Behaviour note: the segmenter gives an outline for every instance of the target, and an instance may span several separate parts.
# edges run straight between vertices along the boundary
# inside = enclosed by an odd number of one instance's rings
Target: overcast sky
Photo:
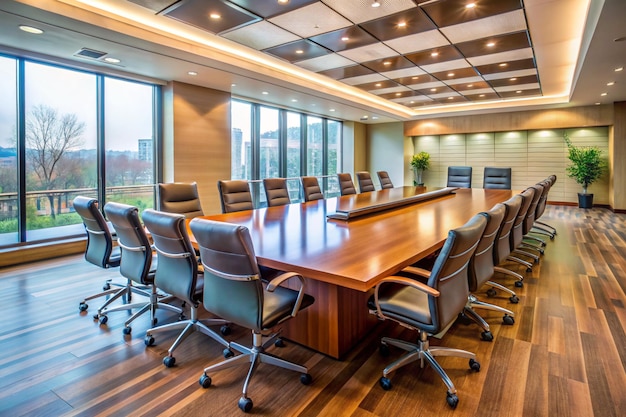
[[[60,116],[64,114],[76,114],[79,121],[85,123],[83,142],[84,149],[94,149],[96,145],[96,75],[27,62],[26,67],[26,106],[27,112],[34,106],[42,104],[56,109]],[[107,149],[137,151],[138,139],[152,138],[152,87],[141,84],[107,78],[105,84],[105,130]],[[11,146],[16,123],[16,89],[15,85],[16,73],[15,60],[0,56],[0,146]]]

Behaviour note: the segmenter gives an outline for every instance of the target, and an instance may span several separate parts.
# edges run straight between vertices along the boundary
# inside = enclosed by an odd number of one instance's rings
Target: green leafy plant
[[[420,153],[413,155],[410,164],[413,168],[414,174],[414,185],[423,185],[422,178],[422,172],[429,168],[430,162],[430,156],[428,152],[421,151]]]
[[[583,194],[587,194],[587,187],[600,178],[604,170],[604,162],[601,149],[595,146],[574,146],[566,132],[563,136],[568,148],[568,157],[571,163],[566,169],[567,175],[583,187]]]

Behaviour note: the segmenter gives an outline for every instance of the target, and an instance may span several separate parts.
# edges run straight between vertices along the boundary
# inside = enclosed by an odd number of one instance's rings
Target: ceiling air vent
[[[74,54],[76,56],[93,59],[98,59],[108,54],[105,52],[103,52],[87,48],[82,48]]]

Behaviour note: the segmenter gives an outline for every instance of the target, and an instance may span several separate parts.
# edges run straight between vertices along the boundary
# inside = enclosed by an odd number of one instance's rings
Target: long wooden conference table
[[[314,304],[283,324],[283,335],[287,338],[335,358],[341,358],[375,326],[377,319],[368,313],[366,302],[376,284],[382,279],[421,259],[442,247],[449,230],[462,225],[474,215],[510,198],[514,192],[507,190],[459,189],[423,201],[411,200],[417,195],[427,192],[424,187],[400,187],[316,201],[209,216],[203,218],[243,225],[250,230],[259,265],[285,271],[294,271],[306,277],[306,292],[316,298]],[[333,219],[338,214],[348,220]],[[370,210],[378,206],[383,211]]]

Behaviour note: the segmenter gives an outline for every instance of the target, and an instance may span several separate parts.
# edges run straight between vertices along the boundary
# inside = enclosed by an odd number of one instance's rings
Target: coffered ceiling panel
[[[442,105],[472,101],[497,100],[542,95],[541,78],[538,70],[523,0],[392,0],[374,2],[370,0],[263,0],[171,0],[169,5],[166,0],[131,0],[160,14],[200,28],[297,66],[406,106]]]

